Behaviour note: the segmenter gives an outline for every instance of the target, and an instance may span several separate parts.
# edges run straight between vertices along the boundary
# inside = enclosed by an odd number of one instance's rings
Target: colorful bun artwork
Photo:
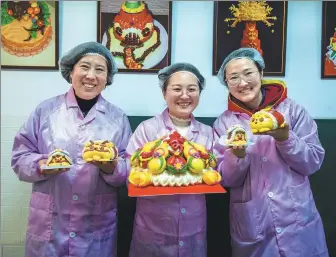
[[[1,11],[2,15],[1,19],[2,23],[1,32],[1,40],[4,50],[8,52],[9,54],[21,57],[33,56],[41,52],[48,47],[52,38],[53,29],[51,25],[51,13],[49,9],[50,6],[47,1],[4,1],[1,5]]]
[[[66,168],[72,165],[72,161],[68,152],[64,150],[60,149],[55,149],[55,150],[51,152],[48,156],[48,158],[46,164],[47,167],[51,167],[58,166],[56,167],[64,166],[64,168]]]
[[[154,23],[154,19],[152,13],[148,8],[146,3],[143,1],[125,1],[116,15],[113,20],[113,25],[109,27],[106,34],[107,38],[106,42],[106,46],[116,58],[117,60],[121,58],[125,67],[128,69],[142,69],[148,56],[152,56],[156,49],[158,49],[161,44],[160,28]]]
[[[111,142],[106,140],[100,140],[94,141],[90,140],[89,142],[85,143],[85,145],[82,154],[82,158],[87,162],[96,161],[103,162],[108,161],[112,161],[118,158],[118,150],[116,146]]]
[[[273,110],[265,111],[267,110],[262,110],[253,114],[250,119],[250,126],[252,133],[260,133],[269,131],[274,130],[278,128],[283,128],[285,125],[285,121],[284,117],[280,112]]]
[[[186,187],[196,185],[217,185],[221,180],[221,175],[215,169],[217,164],[215,156],[203,146],[193,142],[189,141],[183,137],[175,130],[167,137],[158,139],[154,141],[146,143],[142,148],[137,150],[131,157],[131,169],[129,177],[129,182],[136,187],[145,187],[149,186],[160,187]]]
[[[247,138],[245,129],[242,126],[238,125],[234,125],[227,130],[227,135],[224,141],[225,145],[232,146],[243,146],[247,145]]]

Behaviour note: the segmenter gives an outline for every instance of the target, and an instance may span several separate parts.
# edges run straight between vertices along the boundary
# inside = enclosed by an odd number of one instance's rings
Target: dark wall
[[[330,256],[336,256],[336,244],[332,242],[336,242],[336,203],[334,190],[336,178],[336,152],[335,148],[336,144],[336,137],[333,133],[336,129],[336,120],[316,120],[318,127],[321,142],[326,151],[326,155],[321,170],[310,177],[310,181],[317,207],[324,223],[325,230]],[[208,243],[208,257],[214,257],[231,256],[228,209],[229,199],[229,193],[227,194],[217,194],[207,195],[207,203]],[[118,201],[118,257],[127,257],[132,235],[133,224],[135,209],[136,199],[127,197],[127,187],[119,188]],[[133,131],[142,121],[151,117],[143,116],[130,116],[129,119]],[[216,118],[196,118],[201,122],[211,126]]]

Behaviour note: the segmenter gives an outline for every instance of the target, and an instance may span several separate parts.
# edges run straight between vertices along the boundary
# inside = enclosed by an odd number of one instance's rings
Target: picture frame
[[[336,10],[336,2],[328,1],[322,1],[322,42],[321,47],[322,45],[321,52],[321,79],[336,79],[336,14],[335,16]]]
[[[263,76],[285,76],[286,52],[287,22],[287,15],[288,5],[287,1],[216,1],[214,5],[213,61],[213,75],[217,75],[223,61],[231,52],[242,47],[252,47],[257,49],[263,56],[265,63],[265,68],[263,72]]]
[[[161,69],[171,64],[171,51],[172,1],[157,1],[153,0],[147,1],[122,1],[124,2],[103,0],[98,2],[97,25],[97,41],[103,44],[111,51],[117,63],[118,70],[121,72],[135,72],[156,73]]]
[[[4,69],[19,70],[17,69],[28,70],[36,69],[39,70],[58,70],[59,48],[59,5],[58,1],[1,1],[1,8],[1,68]]]

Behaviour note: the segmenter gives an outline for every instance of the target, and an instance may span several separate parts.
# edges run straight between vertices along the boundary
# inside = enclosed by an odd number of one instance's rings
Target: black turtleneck
[[[95,104],[96,103],[99,96],[99,95],[92,99],[88,100],[83,99],[78,97],[75,91],[75,96],[79,107],[81,111],[82,112],[84,117],[87,115],[90,110]]]

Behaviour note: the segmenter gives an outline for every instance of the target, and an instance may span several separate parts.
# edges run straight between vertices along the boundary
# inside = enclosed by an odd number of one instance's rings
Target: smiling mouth
[[[190,106],[191,103],[178,103],[179,106],[183,108],[185,108],[189,106]]]
[[[86,89],[92,89],[96,86],[95,85],[87,84],[83,84]]]
[[[239,93],[244,93],[242,94],[247,93],[252,91],[252,88],[246,88],[248,89],[240,90]]]

